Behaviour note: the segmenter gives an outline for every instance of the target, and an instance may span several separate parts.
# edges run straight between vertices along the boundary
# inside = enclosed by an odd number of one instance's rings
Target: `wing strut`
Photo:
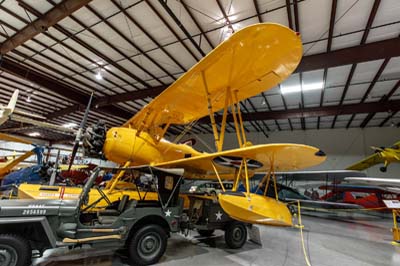
[[[233,118],[239,147],[243,147],[247,145],[246,135],[245,132],[240,108],[240,104],[237,95],[237,90],[235,90],[233,95],[230,87],[226,87],[224,106],[220,132],[219,132],[216,121],[214,116],[213,103],[211,99],[208,87],[206,75],[204,71],[201,72],[202,77],[203,85],[208,105],[208,110],[212,128],[214,136],[215,144],[217,151],[222,151],[227,120],[228,110],[229,106],[232,112],[231,114]]]

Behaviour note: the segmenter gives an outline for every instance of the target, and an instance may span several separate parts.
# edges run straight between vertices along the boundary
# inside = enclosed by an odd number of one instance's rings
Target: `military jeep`
[[[132,262],[136,265],[147,265],[156,263],[164,253],[170,233],[179,231],[180,219],[182,211],[182,201],[179,197],[179,186],[182,180],[183,170],[177,169],[168,170],[149,167],[142,167],[134,170],[153,175],[156,179],[157,192],[159,196],[159,201],[139,200],[130,200],[126,195],[117,202],[111,203],[99,188],[100,200],[104,199],[109,205],[105,210],[94,213],[88,213],[80,207],[87,204],[90,190],[98,175],[100,168],[96,168],[85,185],[78,200],[0,200],[0,266],[27,266],[31,264],[32,256],[41,256],[46,249],[64,246],[76,247],[86,243],[95,246],[126,247]]]

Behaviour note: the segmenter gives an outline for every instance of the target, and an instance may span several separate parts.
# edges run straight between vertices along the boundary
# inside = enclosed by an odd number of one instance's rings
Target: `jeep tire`
[[[225,241],[229,248],[236,249],[240,248],[244,245],[247,240],[247,229],[244,223],[236,221],[231,221],[228,225],[225,231]]]
[[[128,251],[131,259],[134,265],[150,265],[158,262],[161,257],[165,252],[167,244],[167,235],[165,231],[161,226],[155,224],[152,224],[141,227],[137,232],[136,231],[128,242]]]
[[[32,251],[29,242],[25,239],[17,235],[9,234],[0,234],[0,265],[5,266],[29,266],[31,263]]]

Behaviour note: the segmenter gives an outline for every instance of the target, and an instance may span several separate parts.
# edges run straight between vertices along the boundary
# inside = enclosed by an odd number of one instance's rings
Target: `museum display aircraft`
[[[250,192],[249,180],[255,171],[268,171],[267,178],[273,178],[275,170],[282,171],[302,169],[322,163],[327,156],[317,148],[305,145],[284,143],[253,145],[246,138],[239,102],[276,86],[293,73],[302,58],[302,44],[299,34],[282,25],[270,23],[263,23],[249,26],[235,33],[217,47],[123,125],[109,129],[104,136],[104,143],[96,150],[91,149],[88,156],[100,156],[119,164],[125,168],[141,165],[148,165],[165,168],[184,168],[185,178],[208,179],[213,178],[222,183],[222,179],[233,180],[233,191],[225,191],[218,195],[219,202],[224,210],[232,217],[238,220],[251,223],[288,226],[292,226],[292,216],[286,205],[277,199]],[[177,144],[167,141],[164,136],[171,125],[186,125],[186,129],[208,114],[215,139],[216,153],[202,153],[185,144]],[[236,130],[238,149],[223,150],[226,122],[233,122]],[[241,180],[245,187],[245,192],[236,191]],[[91,132],[85,132],[86,140],[89,144],[94,137],[90,136]],[[219,129],[217,124],[219,118],[221,123]],[[222,110],[220,117],[215,114]],[[81,142],[76,140],[75,146]],[[115,179],[122,174],[117,173]]]
[[[12,171],[17,165],[19,165],[25,160],[36,153],[35,147],[31,150],[27,151],[21,155],[17,156],[13,156],[12,160],[6,157],[6,155],[4,161],[0,162],[0,181],[6,175]],[[3,140],[13,142],[17,142],[27,144],[31,144],[31,142],[27,140],[9,135],[1,133],[0,134],[0,140]]]
[[[398,194],[400,194],[400,179],[394,178],[385,178],[365,177],[346,177],[344,180],[350,183],[355,184],[377,186],[386,191]]]
[[[347,168],[349,170],[363,170],[368,168],[377,164],[383,164],[383,166],[379,168],[381,172],[386,172],[387,168],[390,163],[400,163],[400,141],[389,147],[370,147],[374,150],[374,154],[352,165]]]
[[[7,106],[0,105],[0,126],[9,120],[40,127],[45,128],[51,129],[56,131],[60,131],[66,134],[71,134],[75,133],[75,130],[68,127],[59,126],[54,124],[45,122],[46,117],[40,116],[42,115],[22,111],[15,108],[18,99],[19,93],[18,89],[14,91],[14,92]]]

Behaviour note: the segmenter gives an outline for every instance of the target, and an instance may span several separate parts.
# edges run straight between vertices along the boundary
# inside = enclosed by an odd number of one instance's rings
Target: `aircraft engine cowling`
[[[103,151],[103,146],[105,142],[107,129],[106,128],[105,123],[102,121],[98,121],[97,123],[87,128],[83,136],[83,145],[84,155],[89,157],[98,158],[104,158]]]

